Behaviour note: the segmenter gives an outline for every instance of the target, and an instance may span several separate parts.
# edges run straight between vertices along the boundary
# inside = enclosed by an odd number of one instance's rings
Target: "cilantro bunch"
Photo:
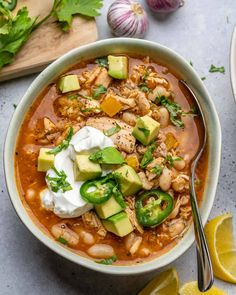
[[[38,17],[30,17],[27,7],[24,7],[17,12],[16,16],[13,15],[9,9],[0,2],[0,69],[14,60],[15,56],[21,48],[28,40],[32,32],[42,25],[49,17],[53,16],[60,25],[63,31],[67,31],[70,29],[73,18],[77,14],[89,17],[95,17],[100,15],[99,10],[103,5],[103,0],[54,0],[54,4],[52,9],[46,17],[41,20],[42,21],[37,22]]]

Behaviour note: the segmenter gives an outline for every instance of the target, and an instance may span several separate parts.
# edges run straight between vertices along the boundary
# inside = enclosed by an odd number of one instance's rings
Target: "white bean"
[[[164,107],[161,107],[159,110],[160,117],[159,122],[162,128],[167,127],[169,123],[169,118],[170,118],[168,110]]]
[[[144,257],[145,257],[149,256],[151,252],[150,251],[148,248],[142,248],[139,250],[139,254]]]
[[[114,255],[114,250],[112,246],[105,244],[96,244],[92,246],[87,250],[87,251],[90,256],[97,258],[108,258]]]
[[[122,116],[122,119],[128,124],[132,126],[134,126],[136,124],[137,116],[134,114],[130,112],[124,112]]]
[[[26,191],[26,198],[28,202],[29,200],[29,202],[34,200],[36,195],[36,193],[34,189],[30,188]]]
[[[94,239],[93,235],[85,231],[81,231],[80,234],[79,234],[83,242],[88,245],[93,245],[95,243],[95,239]]]
[[[61,238],[65,240],[68,244],[70,246],[76,246],[79,242],[79,237],[77,233],[73,231],[64,223],[60,223],[52,226],[51,231],[54,237],[58,240]]]
[[[159,179],[159,183],[160,187],[163,191],[165,191],[169,190],[171,186],[172,174],[171,170],[169,170],[166,166],[163,170],[163,171]]]
[[[185,160],[181,158],[178,158],[178,156],[176,161],[174,156],[173,163],[174,168],[178,169],[176,170],[181,170],[185,168]]]
[[[135,233],[133,232],[130,233],[130,234],[125,237],[125,246],[128,251],[129,251],[136,237]]]

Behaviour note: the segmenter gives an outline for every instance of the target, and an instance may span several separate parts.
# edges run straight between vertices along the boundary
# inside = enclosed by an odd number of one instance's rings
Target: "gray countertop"
[[[231,89],[229,70],[229,62],[230,42],[233,29],[236,24],[236,0],[188,0],[183,8],[165,18],[158,18],[149,12],[150,28],[146,39],[158,42],[175,50],[188,60],[192,62],[199,75],[207,77],[204,82],[208,89],[216,106],[221,121],[223,140],[221,172],[215,202],[211,213],[211,217],[230,211],[236,216],[236,200],[235,196],[236,188],[236,108]],[[80,294],[134,294],[152,277],[158,272],[130,277],[115,277],[94,272],[83,268],[70,262],[55,254],[39,242],[25,227],[20,221],[11,205],[5,184],[2,161],[3,146],[8,124],[14,111],[13,105],[18,103],[35,76],[35,75],[0,83],[0,162],[0,234],[0,295],[33,294],[37,295],[50,294],[65,294],[69,295]],[[196,280],[196,262],[194,245],[186,253],[171,265],[176,267],[180,276],[181,284],[188,281]],[[97,20],[100,39],[112,37],[106,22],[106,14],[111,0],[105,0],[105,5],[102,11],[102,15]],[[216,280],[215,284],[225,290],[230,295],[236,294],[236,286]],[[226,74],[217,73],[212,74],[207,71],[212,63],[218,66],[225,66]]]

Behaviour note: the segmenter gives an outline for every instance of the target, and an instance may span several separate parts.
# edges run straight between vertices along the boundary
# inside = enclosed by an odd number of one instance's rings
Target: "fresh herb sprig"
[[[102,85],[97,86],[93,91],[92,96],[93,99],[99,99],[101,94],[105,94],[107,92],[107,88]]]
[[[163,170],[163,168],[159,165],[158,164],[150,170],[150,172],[156,174],[158,176],[160,176],[162,174]]]
[[[146,168],[149,163],[152,162],[153,158],[153,153],[157,146],[156,143],[152,143],[148,148],[146,152],[145,152],[141,161],[140,166],[142,168]]]
[[[115,125],[115,126],[105,131],[104,130],[104,135],[108,136],[109,137],[119,132],[121,129],[120,124],[119,126],[116,122]]]
[[[177,103],[164,96],[159,96],[161,97],[157,97],[155,102],[163,106],[169,111],[170,115],[170,119],[173,124],[178,127],[183,128],[184,128],[184,124],[181,118],[183,111],[180,105]]]
[[[60,236],[58,239],[59,242],[65,245],[69,244],[68,243],[68,241],[62,237]]]
[[[10,6],[4,5],[0,0],[0,69],[6,65],[10,64],[14,59],[17,53],[26,42],[29,38],[32,32],[41,26],[49,17],[53,16],[58,21],[61,26],[63,31],[67,31],[70,29],[73,18],[77,14],[89,17],[95,17],[100,15],[99,10],[103,5],[103,0],[55,0],[51,11],[42,20],[37,22],[38,17],[30,17],[27,7],[24,7],[17,12],[15,17],[8,8],[6,8]]]
[[[53,166],[51,169],[55,172],[56,176],[54,177],[52,177],[48,175],[46,177],[53,192],[57,192],[60,190],[64,192],[71,190],[72,190],[72,188],[70,184],[66,179],[67,179],[67,176],[63,170],[59,171]]]
[[[73,129],[74,128],[70,127],[68,133],[66,137],[62,142],[61,144],[57,146],[53,149],[47,152],[49,154],[57,154],[63,150],[63,149],[67,149],[72,138],[73,134]]]
[[[72,22],[74,14],[75,15],[79,14],[90,17],[95,17],[100,15],[99,10],[103,5],[103,0],[88,0],[90,1],[84,0],[54,0],[54,3],[53,8],[50,14],[51,15],[55,17],[60,24],[63,31],[67,31],[70,29]]]
[[[115,261],[116,263],[117,257],[114,255],[109,258],[108,258],[98,261],[95,262],[99,264],[109,265],[113,264]]]
[[[95,63],[99,65],[101,67],[108,68],[108,59],[105,55],[104,57],[97,58],[95,61]]]
[[[218,67],[214,66],[216,65],[211,64],[211,66],[209,70],[210,73],[215,73],[216,72],[223,73],[224,75],[225,71],[225,67],[224,66]]]

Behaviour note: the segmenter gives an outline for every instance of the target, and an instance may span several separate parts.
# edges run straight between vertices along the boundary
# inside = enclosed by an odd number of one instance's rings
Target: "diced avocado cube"
[[[101,176],[102,172],[100,165],[89,160],[89,156],[91,155],[87,155],[79,154],[80,155],[76,155],[74,165],[74,172],[75,180],[78,181],[83,181],[93,179]]]
[[[55,155],[53,154],[48,154],[47,152],[51,150],[50,148],[40,148],[39,157],[38,155],[38,160],[37,171],[41,172],[45,172],[51,168],[53,166],[54,162]]]
[[[107,231],[111,232],[118,236],[123,237],[127,235],[131,232],[133,231],[133,227],[128,217],[127,213],[123,212],[121,212],[117,214],[112,216],[107,219],[102,221],[103,224]]]
[[[97,213],[100,218],[105,219],[109,217],[118,213],[123,210],[121,206],[119,204],[115,199],[113,196],[109,199],[109,200],[99,205],[95,205],[95,209]]]
[[[150,144],[155,138],[157,138],[159,132],[160,126],[159,122],[156,121],[147,115],[144,116],[137,119],[135,127],[134,126],[133,131],[132,133],[134,137],[144,145],[146,146]]]
[[[62,93],[66,93],[72,91],[79,90],[80,88],[79,80],[78,79],[77,75],[69,75],[61,77],[58,83],[58,87],[61,91]]]
[[[123,56],[115,56],[109,55],[108,58],[109,69],[108,74],[112,77],[118,79],[126,79],[128,75],[128,61],[127,57]]]
[[[121,167],[114,171],[115,175],[117,175],[117,180],[120,186],[120,189],[123,195],[126,196],[132,195],[138,192],[142,187],[142,183],[138,175],[133,168],[127,165],[125,165]]]

